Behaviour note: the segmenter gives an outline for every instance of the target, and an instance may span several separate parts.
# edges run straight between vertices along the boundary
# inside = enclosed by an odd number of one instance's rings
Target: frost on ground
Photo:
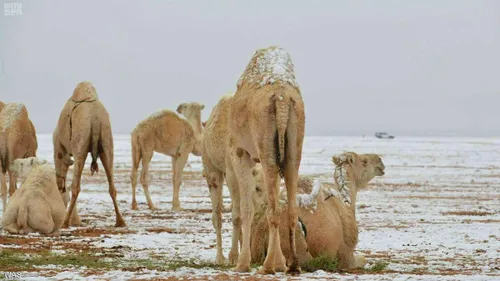
[[[300,172],[318,179],[324,184],[333,183],[333,166],[331,156],[346,151],[380,154],[387,168],[385,176],[375,178],[368,189],[358,193],[357,216],[360,227],[358,251],[367,257],[368,267],[380,262],[389,263],[386,268],[378,272],[359,270],[335,274],[319,271],[292,277],[280,273],[274,276],[259,276],[254,273],[237,275],[227,266],[215,266],[215,233],[211,221],[211,206],[208,189],[201,175],[201,158],[191,156],[184,173],[180,200],[185,211],[171,212],[172,186],[169,157],[156,154],[151,165],[152,183],[149,190],[159,210],[149,211],[140,184],[138,196],[139,211],[131,211],[130,162],[130,137],[117,135],[115,139],[115,175],[120,208],[128,226],[124,228],[114,228],[115,216],[104,172],[91,177],[87,166],[82,177],[82,191],[78,199],[79,210],[86,227],[73,227],[63,231],[60,238],[48,238],[33,234],[25,237],[2,234],[0,238],[0,263],[4,272],[21,272],[24,280],[181,280],[372,280],[500,280],[500,153],[500,139],[462,139],[400,138],[392,140],[366,139],[347,137],[306,137]],[[51,135],[40,135],[38,157],[53,161]],[[223,213],[223,239],[226,258],[230,247],[230,212]],[[229,192],[224,188],[224,205],[229,206]]]

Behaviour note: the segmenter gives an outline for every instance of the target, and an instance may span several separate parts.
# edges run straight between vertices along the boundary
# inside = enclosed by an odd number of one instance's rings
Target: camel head
[[[27,158],[19,158],[15,160],[10,164],[9,169],[12,172],[18,176],[24,178],[28,176],[32,169],[40,165],[48,163],[46,160],[39,159],[36,157],[29,157]]]
[[[205,105],[195,102],[191,102],[189,103],[181,103],[178,107],[176,111],[184,116],[189,120],[193,118],[199,117],[200,119],[199,121],[201,125],[201,111],[204,109]]]
[[[346,152],[332,157],[332,161],[336,165],[334,173],[334,178],[339,190],[343,196],[346,203],[350,204],[351,196],[356,197],[357,190],[363,188],[376,176],[383,176],[385,173],[385,166],[380,157],[376,154],[357,154],[353,152]],[[354,191],[354,195],[350,193]]]

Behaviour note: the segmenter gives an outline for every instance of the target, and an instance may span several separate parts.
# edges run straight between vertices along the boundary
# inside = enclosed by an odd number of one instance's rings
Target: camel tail
[[[99,146],[101,131],[101,127],[99,122],[96,122],[96,123],[92,125],[91,132],[91,151],[90,149],[92,159],[91,166],[90,171],[91,169],[91,175],[92,175],[99,170],[97,162],[99,150]]]
[[[141,148],[139,141],[139,138],[137,133],[135,129],[132,133],[131,139],[132,159],[132,164],[134,168],[138,168],[139,166],[140,161],[142,157]]]
[[[286,133],[288,124],[290,107],[287,96],[286,98],[283,93],[279,93],[274,96],[275,104],[276,120],[276,124],[277,130],[275,138],[275,144],[277,153],[276,158],[277,163],[279,167],[279,173],[281,178],[283,178],[286,164],[286,154],[285,154],[287,143],[287,137]]]
[[[7,170],[9,163],[8,154],[6,150],[6,143],[3,143],[3,140],[0,140],[0,163],[2,167],[1,170],[1,171],[4,175],[7,171]]]

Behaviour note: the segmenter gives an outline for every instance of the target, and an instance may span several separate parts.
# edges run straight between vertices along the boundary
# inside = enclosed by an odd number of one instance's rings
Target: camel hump
[[[78,84],[75,89],[71,98],[72,101],[76,102],[89,101],[93,101],[98,100],[98,96],[95,88],[91,82],[87,81],[83,81]]]
[[[2,111],[1,110],[0,117],[1,122],[0,126],[3,128],[3,132],[4,132],[12,126],[16,120],[23,118],[27,118],[28,116],[27,110],[24,104],[20,103],[10,103],[6,105]]]
[[[295,79],[294,66],[291,57],[287,51],[277,46],[272,46],[262,49],[258,49],[254,54],[243,73],[238,81],[237,86],[239,88],[244,84],[252,84],[259,88],[269,84],[273,84],[279,82],[284,84],[288,84],[298,89],[299,87]]]

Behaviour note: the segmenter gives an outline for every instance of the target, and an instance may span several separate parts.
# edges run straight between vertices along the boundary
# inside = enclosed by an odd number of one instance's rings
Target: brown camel
[[[240,193],[232,203],[235,211],[241,213],[242,234],[243,238],[242,247],[235,270],[239,272],[249,272],[251,259],[250,241],[251,235],[251,224],[254,213],[252,198],[255,187],[251,171],[256,162],[262,165],[268,202],[267,217],[270,230],[267,256],[262,268],[258,272],[262,274],[272,274],[276,271],[286,271],[293,274],[301,273],[296,252],[295,239],[295,230],[297,219],[297,213],[295,200],[289,200],[288,211],[289,242],[291,251],[288,267],[281,250],[278,229],[279,224],[278,201],[278,189],[280,181],[280,177],[284,177],[289,198],[295,199],[297,185],[298,171],[301,159],[305,122],[304,105],[298,85],[295,81],[294,66],[288,53],[283,49],[276,47],[265,48],[256,51],[237,84],[237,90],[231,103],[229,118],[229,128],[230,134],[229,147],[233,169],[236,175]]]
[[[38,148],[36,133],[34,126],[29,118],[27,109],[23,104],[17,103],[8,103],[0,112],[0,173],[1,189],[3,208],[5,210],[7,202],[7,194],[6,173],[9,172],[9,195],[12,196],[17,188],[17,176],[8,169],[10,163],[19,158],[36,157],[37,146]]]
[[[202,137],[201,112],[204,108],[203,104],[193,102],[191,103],[183,103],[178,106],[177,112],[183,115],[186,119],[179,117],[176,113],[169,110],[163,110],[153,114],[146,119],[140,122],[133,131],[131,139],[132,147],[132,160],[133,166],[131,175],[132,189],[132,209],[137,210],[136,194],[137,174],[139,164],[142,159],[142,168],[140,180],[147,200],[148,207],[153,210],[155,209],[148,190],[149,182],[148,177],[149,165],[155,151],[172,157],[173,186],[173,191],[172,210],[181,210],[179,196],[182,174],[190,153],[197,156],[201,156],[201,141]]]
[[[66,193],[66,178],[69,166],[73,164],[70,158],[73,155],[74,163],[73,178],[71,188],[71,201],[64,220],[62,228],[67,228],[71,217],[73,225],[81,225],[75,206],[81,187],[81,177],[85,162],[89,152],[92,158],[90,169],[92,175],[99,170],[97,161],[99,157],[106,173],[109,186],[109,192],[113,202],[116,215],[116,227],[127,226],[120,212],[116,198],[116,190],[113,177],[113,164],[114,160],[113,139],[109,115],[103,104],[99,100],[96,90],[91,82],[85,81],[77,85],[71,97],[66,103],[61,113],[55,130],[53,134],[54,156],[58,187],[62,194]],[[65,195],[65,205],[69,199]]]
[[[299,185],[297,199],[299,207],[299,219],[303,224],[307,237],[297,236],[297,245],[301,244],[305,239],[309,251],[312,257],[327,255],[337,259],[339,263],[339,269],[363,268],[366,263],[365,256],[353,254],[358,240],[358,229],[355,214],[356,199],[358,190],[365,188],[369,182],[376,176],[381,176],[385,174],[385,167],[378,154],[357,154],[353,152],[347,152],[332,158],[336,166],[334,174],[335,187],[330,189],[321,186],[318,180],[314,182],[308,177],[299,177]],[[265,220],[255,217],[254,222],[258,231],[252,232],[252,262],[259,263],[265,254],[265,245],[262,240],[268,233]],[[280,235],[282,239],[288,236],[288,230],[285,224],[280,223]],[[257,188],[264,183],[261,173],[254,173]],[[281,242],[281,247],[285,256],[290,256],[289,244]],[[287,217],[284,211],[280,213],[283,220]],[[259,209],[260,213],[268,207],[263,205]],[[299,248],[299,256],[304,255]],[[308,260],[303,258],[301,265]],[[282,199],[286,196],[281,195]]]
[[[1,112],[5,105],[5,102],[4,104],[1,100],[0,103],[0,112]]]

